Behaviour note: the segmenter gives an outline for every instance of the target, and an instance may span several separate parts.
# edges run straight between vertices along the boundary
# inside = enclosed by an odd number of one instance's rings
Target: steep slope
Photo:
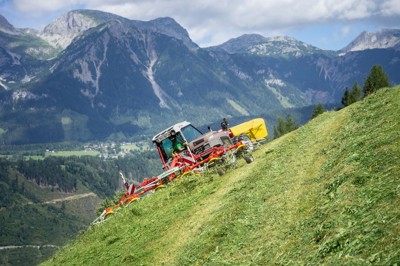
[[[121,211],[102,225],[93,227],[63,249],[44,265],[87,265],[131,263],[147,265],[193,265],[252,264],[256,265],[287,264],[336,265],[394,264],[400,260],[399,226],[400,210],[399,178],[400,172],[400,121],[398,117],[400,110],[400,86],[393,89],[383,89],[361,101],[337,112],[324,113],[306,125],[287,135],[264,146],[254,154],[256,159],[252,164],[242,166],[221,177],[211,176],[188,176],[151,195]]]

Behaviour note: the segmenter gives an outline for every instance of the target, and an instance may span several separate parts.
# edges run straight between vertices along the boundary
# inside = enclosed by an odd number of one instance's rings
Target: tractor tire
[[[246,154],[245,156],[244,154],[244,159],[246,162],[248,164],[252,163],[254,161],[254,157],[252,155]]]
[[[251,140],[248,135],[244,134],[241,134],[239,137],[239,141],[240,139],[245,146],[246,144],[246,148],[249,152],[253,152],[255,149],[253,144]]]

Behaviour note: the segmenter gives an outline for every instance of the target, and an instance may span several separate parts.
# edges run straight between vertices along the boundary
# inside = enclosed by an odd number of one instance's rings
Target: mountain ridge
[[[397,72],[400,61],[396,60],[399,51],[395,49],[377,49],[350,52],[342,55],[322,50],[289,37],[274,37],[266,38],[260,35],[245,35],[227,42],[220,47],[201,48],[191,40],[187,31],[172,18],[160,18],[148,21],[131,20],[112,14],[90,10],[75,10],[62,16],[43,31],[54,40],[53,47],[34,34],[25,32],[11,35],[0,31],[0,51],[3,56],[0,62],[0,99],[1,105],[0,140],[7,144],[39,143],[44,142],[101,140],[118,135],[127,140],[136,137],[141,133],[151,135],[174,123],[185,120],[200,125],[214,123],[224,117],[233,118],[240,116],[259,116],[271,110],[290,108],[300,108],[321,102],[327,104],[339,103],[345,88],[364,79],[373,64],[382,64],[394,84],[399,82]],[[28,116],[33,125],[29,126],[20,125]],[[72,127],[77,134],[70,134]]]
[[[39,35],[42,38],[47,41],[56,48],[65,49],[72,41],[76,37],[83,32],[90,29],[98,26],[98,25],[112,21],[128,22],[138,27],[148,28],[148,29],[152,28],[166,34],[182,39],[186,44],[190,44],[188,32],[180,26],[174,19],[168,17],[158,18],[148,21],[144,21],[132,20],[110,13],[94,10],[76,10],[70,11],[63,15],[53,22],[45,27]]]
[[[310,54],[321,53],[330,51],[323,51],[323,50],[306,43],[299,41],[292,37],[287,36],[283,36],[265,37],[261,35],[253,34],[245,34],[237,38],[232,39],[220,45],[209,48],[212,49],[221,49],[227,52],[232,54],[237,53],[245,53],[257,55],[262,56],[280,56],[284,57],[288,56],[299,57]]]
[[[17,29],[3,16],[0,17],[0,30],[12,32],[14,33],[23,30],[37,34],[42,38],[48,41],[54,46],[59,46],[64,49],[72,40],[75,37],[81,32],[98,25],[111,20],[122,20],[134,22],[135,24],[152,23],[160,28],[164,28],[167,32],[172,28],[165,25],[169,25],[176,29],[175,33],[180,31],[181,35],[190,38],[186,29],[182,28],[174,19],[169,17],[157,18],[147,21],[132,20],[110,13],[96,10],[84,9],[70,10],[48,25],[41,31],[30,29]],[[377,48],[381,49],[388,48],[392,48],[398,45],[399,29],[383,29],[372,32],[364,31],[345,47],[336,51],[343,52],[358,51],[368,49]],[[314,47],[312,44],[305,43],[288,36],[276,36],[266,37],[259,34],[252,33],[248,33],[228,40],[218,45],[207,47],[206,48],[224,47],[228,50],[227,46],[244,41],[254,45],[267,40],[272,41],[278,39],[286,38],[294,40],[309,46]],[[59,44],[50,36],[55,34],[61,36],[64,34],[67,38]],[[366,45],[356,44],[362,41],[370,41],[371,45]],[[381,39],[380,42],[376,40]]]

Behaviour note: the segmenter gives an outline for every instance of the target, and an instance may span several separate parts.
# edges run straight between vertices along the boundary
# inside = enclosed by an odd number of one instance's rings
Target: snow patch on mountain
[[[30,77],[32,76],[25,75],[23,79],[20,81],[24,84],[28,83],[34,78],[36,78],[34,76]]]
[[[0,86],[4,88],[5,90],[9,90],[9,87],[5,84],[7,81],[1,77],[0,78]]]
[[[265,83],[269,86],[273,86],[284,87],[285,85],[285,84],[282,80],[274,78],[270,79],[265,80]]]
[[[37,100],[43,98],[47,98],[48,96],[47,94],[37,95],[25,90],[17,90],[12,93],[12,98],[14,102],[16,102],[22,100]]]

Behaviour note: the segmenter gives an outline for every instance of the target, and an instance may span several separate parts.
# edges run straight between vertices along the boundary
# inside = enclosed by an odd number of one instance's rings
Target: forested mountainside
[[[91,156],[56,157],[52,156],[41,159],[22,159],[14,161],[0,157],[0,265],[34,265],[50,256],[59,248],[83,230],[87,228],[97,215],[96,211],[102,201],[107,197],[112,198],[117,191],[122,189],[122,181],[119,177],[119,171],[123,171],[130,182],[141,182],[143,178],[159,174],[162,168],[156,153],[147,151],[117,159],[107,159]]]
[[[53,142],[116,139],[132,140],[144,134],[149,137],[172,124],[186,120],[198,125],[206,125],[224,118],[275,116],[276,110],[312,106],[320,102],[327,104],[339,104],[346,87],[350,87],[356,80],[361,84],[373,65],[382,65],[389,76],[392,85],[399,83],[398,71],[400,67],[398,30],[379,31],[357,39],[343,51],[326,51],[287,36],[266,37],[249,34],[241,36],[214,47],[202,48],[192,41],[187,31],[172,18],[159,18],[149,21],[130,20],[113,14],[92,10],[74,10],[62,16],[39,32],[16,29],[3,18],[0,29],[0,142],[7,144],[49,143]],[[388,42],[376,43],[372,36],[378,36]]]

